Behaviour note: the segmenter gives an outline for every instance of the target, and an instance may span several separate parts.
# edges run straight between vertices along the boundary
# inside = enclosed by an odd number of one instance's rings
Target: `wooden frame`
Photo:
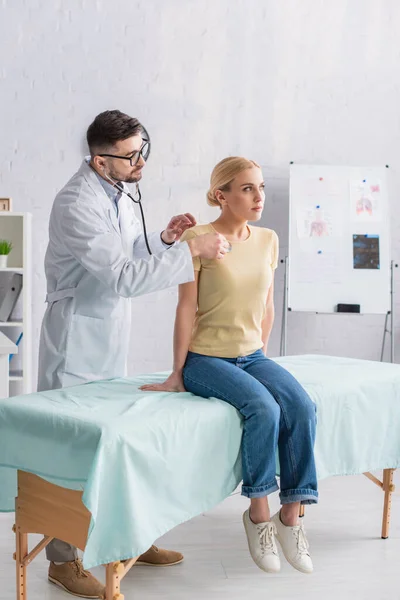
[[[10,198],[0,198],[0,212],[11,212],[12,210],[12,199]]]
[[[16,535],[16,551],[14,555],[16,562],[16,578],[17,600],[27,600],[27,584],[26,575],[27,567],[42,550],[55,538],[61,539],[84,551],[86,543],[87,534],[90,523],[91,515],[82,502],[82,492],[70,490],[50,483],[35,475],[22,471],[18,471],[18,494],[16,499],[15,522],[13,529]],[[123,563],[119,561],[105,565],[106,571],[106,600],[124,600],[124,596],[120,592],[120,582],[139,558],[137,557]],[[40,543],[28,553],[28,535],[32,533],[45,535]]]
[[[381,488],[384,493],[384,503],[382,519],[382,526],[381,535],[382,539],[386,539],[389,537],[389,533],[391,509],[392,494],[395,490],[395,486],[393,483],[393,479],[394,473],[396,469],[383,469],[383,481],[381,481],[369,472],[364,473],[364,475]]]
[[[395,486],[393,483],[393,477],[396,469],[383,469],[383,482],[369,472],[363,473],[370,480],[381,488],[384,493],[384,502],[382,520],[381,538],[386,540],[389,536],[389,532],[391,511],[392,494],[395,490]],[[305,506],[301,504],[300,509],[299,516],[303,517],[305,513]]]

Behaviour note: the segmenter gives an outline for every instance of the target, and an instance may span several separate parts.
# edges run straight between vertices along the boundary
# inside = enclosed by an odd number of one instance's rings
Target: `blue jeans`
[[[189,352],[183,372],[184,384],[187,391],[204,398],[215,397],[227,402],[236,408],[244,419],[242,444],[241,448],[242,456],[243,481],[242,494],[250,498],[263,497],[279,489],[276,478],[276,451],[278,447],[280,467],[281,504],[300,502],[304,504],[316,503],[318,498],[316,473],[313,449],[314,445],[316,425],[316,407],[306,392],[294,377],[282,367],[268,358],[260,350],[248,356],[235,358],[218,358]]]

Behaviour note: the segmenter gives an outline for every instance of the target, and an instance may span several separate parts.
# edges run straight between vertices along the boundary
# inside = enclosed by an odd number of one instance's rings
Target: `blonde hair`
[[[228,157],[219,162],[215,167],[212,172],[210,180],[210,188],[207,194],[207,202],[210,206],[222,208],[220,204],[215,195],[216,191],[229,191],[230,185],[237,175],[243,170],[255,167],[260,168],[260,167],[255,161],[240,157]]]

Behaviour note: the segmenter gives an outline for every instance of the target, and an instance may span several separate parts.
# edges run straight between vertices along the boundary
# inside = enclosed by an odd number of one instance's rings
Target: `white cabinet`
[[[16,345],[8,338],[4,334],[0,332],[0,400],[9,396],[9,354],[16,354],[18,350]]]
[[[0,212],[0,239],[9,241],[13,244],[13,248],[9,256],[6,268],[0,268],[0,273],[6,272],[10,273],[15,272],[22,275],[22,290],[17,305],[12,314],[11,319],[5,322],[0,321],[0,331],[15,344],[19,339],[18,352],[12,351],[8,354],[14,354],[11,361],[6,356],[9,369],[9,396],[13,396],[32,392],[32,285],[32,277],[31,256],[32,252],[31,241],[31,213]]]

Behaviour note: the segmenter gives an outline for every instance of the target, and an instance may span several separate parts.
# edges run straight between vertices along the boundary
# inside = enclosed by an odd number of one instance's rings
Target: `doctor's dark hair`
[[[143,129],[139,121],[118,110],[111,110],[100,113],[96,117],[87,130],[87,141],[92,158],[97,154],[105,152],[117,142],[142,133]]]

